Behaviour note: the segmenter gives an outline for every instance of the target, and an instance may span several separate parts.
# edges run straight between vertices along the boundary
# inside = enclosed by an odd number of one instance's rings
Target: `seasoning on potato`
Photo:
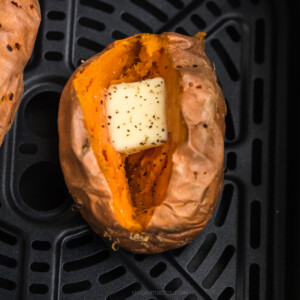
[[[21,100],[24,86],[23,77],[23,71],[28,61],[31,56],[35,41],[41,18],[39,2],[36,0],[18,0],[14,1],[4,0],[0,0],[0,147],[4,139],[5,135],[11,127]]]
[[[223,166],[226,105],[214,70],[204,51],[204,40],[201,34],[194,37],[189,37],[174,33],[165,33],[160,35],[148,34],[140,34],[112,43],[102,52],[91,58],[77,69],[67,83],[61,98],[58,123],[59,131],[60,160],[67,185],[82,215],[96,233],[108,239],[112,244],[137,253],[156,253],[180,247],[190,242],[199,234],[210,219],[220,194],[223,182]]]

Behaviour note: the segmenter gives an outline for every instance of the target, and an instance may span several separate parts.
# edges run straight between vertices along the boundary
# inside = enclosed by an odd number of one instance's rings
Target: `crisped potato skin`
[[[198,38],[185,36],[173,33],[164,33],[168,38],[167,49],[173,60],[173,65],[181,74],[182,95],[181,100],[181,111],[188,128],[188,140],[178,147],[172,157],[173,163],[172,173],[166,197],[161,205],[157,207],[145,231],[138,233],[132,233],[120,226],[116,219],[111,205],[112,195],[107,182],[97,163],[95,155],[92,149],[82,110],[74,88],[73,81],[77,73],[84,69],[106,51],[114,47],[114,43],[110,45],[101,53],[91,58],[76,70],[66,85],[61,98],[58,123],[59,131],[60,159],[67,185],[82,215],[96,233],[108,239],[114,246],[118,244],[124,249],[137,253],[157,253],[183,246],[195,238],[203,229],[211,217],[217,201],[220,195],[223,182],[223,164],[226,105],[214,70],[204,51],[204,41]]]
[[[5,135],[11,127],[23,93],[23,72],[26,65],[31,56],[35,41],[41,18],[39,2],[36,0],[0,0],[0,147],[2,143]]]

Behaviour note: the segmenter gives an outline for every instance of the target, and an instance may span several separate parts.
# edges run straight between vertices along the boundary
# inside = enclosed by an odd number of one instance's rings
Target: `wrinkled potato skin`
[[[72,82],[77,73],[98,58],[103,52],[93,57],[78,68],[67,83],[61,98],[58,123],[59,132],[60,159],[67,185],[83,217],[97,234],[107,239],[113,244],[113,248],[117,245],[132,252],[139,253],[157,253],[180,247],[190,242],[201,232],[211,217],[217,201],[220,195],[223,182],[223,164],[226,105],[213,68],[204,51],[204,41],[196,38],[173,33],[164,33],[168,38],[168,44],[167,49],[173,59],[174,67],[182,66],[178,69],[182,77],[181,83],[183,91],[181,99],[181,111],[188,128],[188,140],[178,148],[173,155],[173,167],[166,198],[161,205],[157,207],[146,230],[140,233],[131,233],[119,225],[116,219],[111,205],[112,195],[107,182],[99,167],[94,153],[90,146],[89,136],[85,123],[82,110],[74,89]],[[105,51],[111,48],[115,45],[111,44]]]
[[[31,55],[39,26],[41,17],[39,2],[36,0],[0,0],[0,147],[6,134],[10,129],[22,97],[24,87],[23,76],[24,69]]]

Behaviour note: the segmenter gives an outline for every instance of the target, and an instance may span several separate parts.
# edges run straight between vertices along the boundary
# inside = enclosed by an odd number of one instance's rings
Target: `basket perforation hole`
[[[251,180],[253,185],[256,186],[260,185],[261,181],[261,174],[262,154],[262,141],[259,139],[255,139],[252,144],[252,172]]]
[[[234,124],[232,116],[230,107],[227,100],[225,98],[226,102],[227,110],[227,114],[225,118],[226,123],[226,127],[225,136],[228,141],[230,141],[234,140],[236,136],[235,131]]]
[[[165,0],[172,5],[174,7],[178,9],[182,9],[184,6],[184,2],[181,0]]]
[[[58,134],[57,119],[59,103],[60,95],[59,93],[51,91],[45,91],[34,96],[29,102],[26,107],[24,116],[27,126],[36,134],[42,137],[53,138],[58,138]]]
[[[168,294],[172,294],[177,290],[179,289],[182,284],[182,280],[179,278],[175,278],[173,279],[165,286],[165,290]]]
[[[48,272],[50,268],[49,264],[48,263],[40,262],[34,262],[30,265],[30,269],[34,272]]]
[[[207,2],[206,6],[209,11],[215,16],[220,16],[222,13],[221,9],[217,6],[217,4],[211,1],[210,1],[208,2]]]
[[[198,15],[195,14],[191,16],[191,20],[192,22],[197,28],[202,30],[203,29],[206,27],[206,24],[204,20]]]
[[[154,266],[150,271],[150,275],[155,278],[161,275],[167,268],[166,264],[164,262],[160,262]]]
[[[114,11],[114,7],[111,5],[105,2],[98,0],[80,0],[80,4],[83,4],[81,5],[86,6],[95,9],[100,10],[107,13],[113,13]]]
[[[175,31],[177,31],[175,32],[181,34],[185,35],[189,35],[189,33],[182,27],[177,27]]]
[[[123,39],[127,37],[128,36],[124,33],[118,30],[114,30],[112,33],[112,37],[116,40]]]
[[[194,272],[198,269],[205,259],[211,250],[216,241],[217,238],[215,234],[213,233],[209,233],[205,238],[202,244],[196,253],[190,261],[187,266],[188,271],[190,272]]]
[[[251,209],[250,228],[250,244],[253,249],[255,249],[259,248],[260,244],[260,237],[261,217],[261,205],[259,201],[256,200],[251,203]]]
[[[29,287],[29,291],[33,294],[47,294],[49,289],[48,290],[48,286],[44,284],[31,284]]]
[[[37,153],[38,149],[37,145],[35,144],[28,143],[24,143],[24,144],[19,145],[18,149],[20,153],[28,155],[35,155]]]
[[[255,59],[256,63],[261,64],[264,62],[264,56],[265,38],[265,22],[263,19],[259,19],[256,21],[255,28]]]
[[[48,251],[51,247],[51,246],[50,242],[46,241],[34,241],[32,244],[32,248],[35,250],[44,251]]]
[[[235,152],[229,152],[227,155],[227,160],[226,165],[227,169],[232,170],[236,169],[237,161],[237,157]]]
[[[126,273],[126,269],[122,266],[120,266],[110,271],[103,274],[99,277],[99,281],[101,284],[105,284],[115,280],[118,278],[119,278],[125,274]]]
[[[63,58],[63,54],[59,52],[55,51],[50,51],[46,52],[44,56],[46,60],[53,61],[61,61]]]
[[[254,91],[253,111],[254,111],[253,115],[253,119],[254,123],[259,124],[261,124],[263,120],[263,108],[264,88],[263,79],[259,78],[256,78],[254,81]]]
[[[225,288],[218,298],[218,300],[230,300],[234,294],[234,289],[232,287],[229,287]]]
[[[14,236],[8,233],[1,230],[0,231],[0,241],[6,244],[12,245],[16,245],[17,243],[17,238]]]
[[[50,31],[46,33],[46,39],[51,40],[61,41],[62,40],[65,38],[65,34],[63,32],[57,31]]]
[[[77,40],[77,44],[82,47],[97,53],[102,51],[102,50],[106,47],[96,42],[89,39],[87,39],[82,37]]]
[[[145,23],[136,17],[129,13],[126,12],[121,15],[122,20],[129,24],[141,32],[143,32],[152,33],[153,31],[151,27],[150,27]]]
[[[105,299],[107,300],[121,300],[126,299],[133,295],[139,291],[141,290],[141,284],[137,282],[133,283],[127,287],[117,292],[110,295]]]
[[[240,42],[241,38],[241,34],[238,31],[235,26],[234,26],[231,25],[226,27],[226,31],[231,39],[235,42]]]
[[[78,22],[81,26],[96,30],[97,31],[103,31],[105,29],[105,25],[104,24],[100,22],[89,18],[83,17],[81,17]]]
[[[4,255],[0,254],[0,265],[10,268],[15,268],[17,265],[17,261],[14,259]]]
[[[93,255],[83,258],[68,262],[64,263],[63,268],[66,272],[69,272],[78,270],[92,266],[97,264],[109,258],[110,256],[109,252],[108,250],[104,250],[102,251],[97,253]]]
[[[222,44],[218,39],[213,39],[211,42],[212,47],[216,53],[219,57],[223,64],[228,74],[233,81],[237,81],[240,79],[240,75],[236,67],[227,51]]]
[[[227,0],[230,5],[235,8],[238,8],[239,7],[241,3],[240,4],[240,0]]]
[[[132,3],[140,7],[149,13],[153,16],[158,20],[162,22],[164,22],[168,21],[168,16],[162,11],[151,3],[145,0],[131,0]]]
[[[255,264],[253,264],[250,266],[249,273],[249,300],[259,300],[260,298],[260,270],[259,265]]]
[[[90,289],[91,288],[91,284],[90,281],[86,280],[84,281],[76,282],[68,284],[63,285],[62,290],[64,294],[70,294],[82,292]]]
[[[234,186],[231,184],[226,184],[224,187],[222,195],[220,204],[214,220],[215,225],[219,227],[221,227],[225,222],[232,200],[234,190]]]
[[[134,257],[136,261],[141,261],[145,260],[148,256],[149,255],[143,254],[134,254]]]
[[[188,295],[188,296],[183,299],[185,300],[197,300],[198,299],[196,295],[195,294],[192,294]]]
[[[48,19],[52,20],[56,20],[60,21],[64,20],[66,16],[64,12],[58,11],[49,11],[47,15]]]
[[[93,240],[93,235],[89,233],[79,237],[71,239],[67,241],[66,246],[67,248],[72,249],[85,246],[85,245],[90,244]]]
[[[22,175],[19,184],[19,188],[20,194],[24,202],[30,207],[36,210],[41,211],[48,211],[53,210],[63,205],[68,199],[68,191],[66,187],[60,166],[49,162],[40,162],[33,165],[26,170]]]
[[[223,272],[226,268],[233,256],[235,251],[235,249],[232,245],[228,245],[225,249],[216,263],[208,274],[204,279],[202,283],[204,288],[208,289],[212,287]]]
[[[16,283],[13,281],[0,277],[0,288],[11,291],[15,289],[16,287]]]

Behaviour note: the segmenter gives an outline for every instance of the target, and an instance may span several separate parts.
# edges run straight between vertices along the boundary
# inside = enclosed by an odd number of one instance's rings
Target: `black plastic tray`
[[[0,151],[0,299],[183,299],[187,300],[202,299],[224,300],[235,299],[250,300],[285,299],[285,226],[287,103],[286,98],[287,52],[285,46],[287,42],[287,9],[284,1],[272,2],[264,0],[220,0],[216,1],[186,0],[100,0],[43,0],[41,6],[43,19],[34,53],[25,72],[25,93],[16,120]],[[227,169],[223,192],[212,219],[199,237],[190,244],[180,249],[157,255],[135,255],[122,250],[115,252],[93,233],[72,206],[72,200],[67,191],[60,168],[58,156],[57,113],[60,94],[68,78],[81,61],[100,51],[110,42],[140,32],[160,33],[165,31],[172,31],[192,35],[202,30],[208,33],[206,48],[209,57],[214,64],[228,105],[225,164]]]

